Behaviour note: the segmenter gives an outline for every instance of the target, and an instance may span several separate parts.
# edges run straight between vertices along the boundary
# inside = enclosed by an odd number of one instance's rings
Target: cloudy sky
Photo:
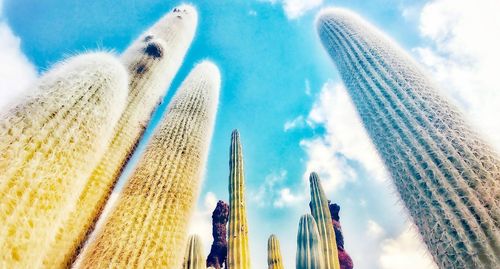
[[[410,222],[400,199],[362,126],[333,64],[319,43],[314,27],[315,14],[322,8],[328,6],[346,7],[357,12],[389,35],[414,57],[441,86],[442,91],[461,107],[472,122],[496,148],[500,150],[500,122],[497,118],[500,111],[500,87],[496,80],[500,58],[500,16],[500,2],[493,0],[436,0],[432,1],[410,0],[258,0],[193,1],[198,9],[200,18],[197,35],[184,63],[163,104],[158,110],[148,130],[150,134],[174,91],[193,65],[202,59],[210,58],[221,67],[223,83],[218,115],[205,179],[191,230],[200,234],[208,252],[211,242],[210,215],[218,199],[227,200],[228,154],[231,129],[240,129],[245,156],[251,253],[254,268],[265,268],[267,239],[272,232],[280,238],[286,268],[294,268],[296,232],[300,215],[306,213],[309,198],[307,176],[310,171],[318,171],[329,199],[341,205],[341,218],[347,249],[359,269],[433,268],[433,264]],[[180,2],[153,0],[92,1],[34,0],[0,0],[0,108],[21,93],[39,74],[64,57],[87,50],[104,49],[120,52],[147,27]]]

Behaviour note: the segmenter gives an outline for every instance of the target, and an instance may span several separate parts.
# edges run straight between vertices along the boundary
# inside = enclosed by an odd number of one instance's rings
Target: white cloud
[[[295,19],[305,14],[305,13],[322,5],[323,1],[324,0],[267,0],[267,2],[269,2],[273,4],[278,3],[282,5],[286,15],[289,19]]]
[[[375,221],[370,219],[371,220],[368,220],[366,232],[369,237],[374,238],[378,238],[384,234],[385,232],[383,228],[376,222]]]
[[[496,0],[480,0],[476,1],[460,0],[437,0],[428,3],[422,8],[419,19],[419,27],[421,36],[430,41],[429,45],[417,47],[415,50],[421,62],[431,71],[432,75],[442,86],[446,93],[452,97],[495,146],[500,149],[500,136],[496,135],[500,132],[500,122],[496,119],[500,111],[500,85],[497,81],[498,71],[498,64],[500,60],[500,18],[497,13],[500,8],[500,2]]]
[[[436,264],[432,261],[431,257],[427,254],[426,249],[422,241],[416,231],[413,227],[410,227],[404,231],[396,238],[388,238],[381,242],[381,253],[379,259],[379,265],[381,269],[399,269],[403,268],[408,269],[422,269],[420,268],[432,269],[437,268]]]
[[[330,191],[340,186],[345,182],[354,180],[357,177],[356,170],[350,161],[354,161],[358,162],[372,175],[374,179],[381,181],[387,178],[385,169],[375,149],[362,125],[359,117],[345,89],[342,85],[328,81],[324,85],[309,114],[306,120],[312,127],[322,126],[325,130],[325,134],[318,138],[306,139],[301,141],[301,145],[306,151],[308,158],[304,178],[307,178],[310,172],[317,171],[322,179],[325,191]]]
[[[217,204],[218,200],[215,194],[211,192],[206,192],[204,199],[204,203],[202,208],[197,208],[191,219],[188,231],[189,231],[189,234],[197,234],[201,237],[204,249],[205,249],[205,255],[206,257],[209,253],[213,239],[212,236],[212,213],[215,208]]]
[[[279,197],[274,201],[273,206],[277,208],[281,208],[286,207],[295,206],[297,203],[302,202],[305,200],[305,196],[301,194],[295,194],[289,189],[291,188],[284,188],[279,191]]]
[[[305,127],[306,123],[304,116],[301,115],[291,120],[285,122],[284,127],[284,131],[286,132],[292,129]]]
[[[305,198],[302,194],[293,194],[290,188],[284,187],[287,175],[287,171],[283,169],[272,172],[266,176],[263,182],[255,193],[250,193],[249,197],[252,203],[256,204],[257,206],[262,207],[271,205],[276,208],[280,208],[292,206],[301,201]]]
[[[1,13],[2,3],[0,0],[0,109],[24,92],[25,89],[35,80],[37,75],[35,67],[33,65],[23,53],[21,50],[21,39],[13,33],[9,26],[3,19]]]

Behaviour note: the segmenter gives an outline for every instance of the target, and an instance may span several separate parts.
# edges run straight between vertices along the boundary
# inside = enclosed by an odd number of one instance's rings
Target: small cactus
[[[189,236],[183,263],[183,269],[204,269],[206,268],[205,264],[205,260],[203,252],[203,247],[201,239],[197,234]]]
[[[217,205],[212,215],[212,227],[213,243],[209,254],[207,258],[207,267],[212,267],[215,269],[221,269],[226,264],[228,244],[227,246],[227,225],[229,214],[229,208],[228,204],[220,200]]]
[[[230,158],[229,192],[230,198],[229,230],[228,241],[229,243],[228,248],[227,269],[250,269],[250,259],[248,243],[248,228],[246,216],[246,210],[244,192],[245,188],[244,183],[244,171],[243,154],[238,131],[234,130],[231,135]]]
[[[320,237],[316,223],[313,217],[309,214],[304,214],[300,219],[297,237],[296,269],[325,269]]]
[[[109,147],[100,161],[99,165],[95,168],[79,198],[77,206],[58,232],[58,238],[50,248],[44,263],[47,268],[67,268],[76,257],[77,251],[96,222],[124,166],[132,154],[146,127],[154,110],[161,101],[172,80],[180,66],[194,35],[197,22],[196,10],[189,6],[184,5],[177,8],[175,12],[170,12],[144,33],[121,55],[122,62],[127,66],[130,78],[128,99],[126,108],[114,130],[113,138]]]
[[[278,239],[275,235],[271,235],[268,240],[268,269],[284,269],[283,264],[280,248],[279,240]]]
[[[44,254],[49,244],[55,239],[57,228],[68,215],[92,170],[108,145],[115,125],[125,105],[127,92],[127,73],[118,60],[112,55],[103,52],[85,54],[73,57],[55,66],[41,77],[28,96],[0,115],[0,268],[35,268],[41,265]]]
[[[340,267],[336,242],[335,233],[331,221],[331,217],[328,205],[328,201],[322,188],[318,175],[314,171],[310,175],[311,204],[310,203],[311,212],[316,222],[320,236],[323,255],[325,262],[325,269],[339,269]]]
[[[196,200],[205,166],[217,108],[220,83],[219,69],[212,63],[206,61],[197,65],[184,81],[170,103],[166,115],[157,128],[138,164],[119,196],[114,207],[105,220],[102,227],[96,231],[95,238],[85,245],[75,265],[81,268],[106,268],[110,266],[122,268],[178,268],[182,266],[183,254],[187,238],[187,227]]]

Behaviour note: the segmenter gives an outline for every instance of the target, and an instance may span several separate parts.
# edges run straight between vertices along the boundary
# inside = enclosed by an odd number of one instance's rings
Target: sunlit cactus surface
[[[206,265],[205,256],[203,252],[203,245],[201,239],[199,235],[191,235],[188,239],[188,243],[186,249],[183,262],[182,269],[206,269]]]
[[[316,222],[313,216],[309,214],[305,214],[300,218],[297,239],[296,265],[296,269],[325,269],[324,260],[320,237]]]
[[[276,235],[271,235],[268,240],[268,269],[284,269],[283,264],[279,241]]]

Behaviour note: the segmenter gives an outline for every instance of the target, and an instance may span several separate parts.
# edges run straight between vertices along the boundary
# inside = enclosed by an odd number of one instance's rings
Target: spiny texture
[[[106,53],[91,53],[73,57],[62,63],[58,64],[41,77],[28,96],[19,103],[4,112],[0,116],[0,268],[36,268],[40,266],[44,253],[51,241],[55,238],[58,227],[73,208],[77,198],[93,168],[109,143],[113,128],[125,106],[127,91],[127,74],[119,61],[113,56]]]
[[[340,268],[336,243],[335,233],[331,221],[331,217],[328,205],[328,201],[322,188],[318,175],[313,171],[310,175],[310,179],[311,202],[310,204],[311,212],[317,224],[321,242],[321,247],[326,269],[338,269]]]
[[[382,33],[356,15],[344,10],[328,10],[320,15],[317,26],[321,40],[337,66],[353,101],[372,140],[390,172],[401,197],[409,211],[432,255],[440,268],[493,268],[500,263],[500,157],[471,129],[458,109],[439,93],[437,88],[411,58]]]
[[[283,264],[280,248],[279,240],[278,239],[275,235],[271,235],[268,240],[268,269],[284,269]]]
[[[114,130],[112,142],[98,165],[94,170],[79,198],[77,206],[65,223],[59,230],[57,239],[51,247],[45,259],[45,265],[49,268],[66,268],[74,259],[77,251],[96,222],[124,166],[133,152],[148,123],[153,112],[162,99],[172,80],[180,66],[188,48],[193,38],[197,22],[197,15],[195,10],[188,6],[180,6],[174,12],[170,12],[132,43],[128,49],[122,54],[121,59],[128,69],[130,79],[129,86],[130,91],[127,102],[127,106]]]
[[[187,227],[198,193],[206,161],[216,113],[220,84],[220,76],[218,68],[210,62],[202,62],[193,69],[172,99],[165,117],[157,128],[135,170],[121,192],[115,206],[111,211],[100,229],[95,233],[95,239],[86,244],[76,263],[77,267],[89,268],[178,268],[182,266],[183,253],[186,242]]]
[[[340,206],[336,204],[332,204],[331,205],[329,201],[329,208],[332,219],[332,223],[334,228],[339,259],[340,269],[353,269],[353,263],[351,258],[347,252],[345,251],[342,230],[340,222],[340,215],[339,217]]]
[[[188,242],[184,258],[183,269],[206,269],[205,262],[206,264],[203,252],[203,247],[201,239],[198,235],[192,235],[188,238]]]
[[[245,200],[244,193],[245,189],[244,182],[244,173],[243,154],[238,131],[234,130],[231,135],[230,158],[229,192],[230,200],[229,228],[228,243],[229,241],[228,250],[227,267],[230,269],[250,269],[250,259],[248,243],[248,228],[247,224]]]
[[[313,217],[309,214],[304,214],[300,219],[297,237],[296,269],[325,269],[323,254],[322,250],[320,237],[316,222]]]
[[[215,209],[212,215],[212,227],[213,243],[211,247],[210,253],[207,258],[207,262],[206,263],[207,267],[212,267],[216,269],[221,269],[226,262],[227,256],[227,225],[229,214],[229,208],[228,204],[223,201],[219,200]]]

